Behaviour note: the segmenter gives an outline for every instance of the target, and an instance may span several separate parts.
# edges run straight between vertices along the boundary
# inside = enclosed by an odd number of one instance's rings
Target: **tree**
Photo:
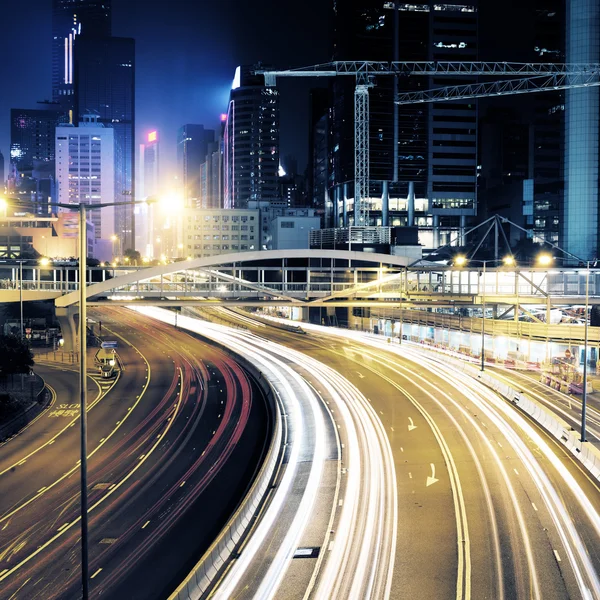
[[[124,257],[129,259],[130,264],[136,265],[141,264],[141,255],[139,251],[131,249],[126,249],[124,253]]]
[[[0,375],[9,375],[21,373],[28,373],[34,364],[33,355],[28,345],[18,337],[13,335],[0,335]]]

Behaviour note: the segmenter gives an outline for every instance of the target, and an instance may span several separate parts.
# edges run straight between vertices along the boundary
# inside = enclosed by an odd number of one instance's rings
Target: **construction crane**
[[[409,104],[506,95],[569,89],[600,85],[600,63],[585,64],[494,62],[396,61],[388,62],[368,61],[335,61],[302,68],[283,70],[256,70],[256,74],[264,75],[266,86],[275,86],[278,77],[320,77],[353,76],[356,82],[354,96],[355,117],[354,122],[355,157],[354,174],[354,225],[364,226],[369,224],[368,188],[370,175],[369,160],[369,88],[375,86],[374,79],[380,76],[457,76],[512,77],[508,80],[453,86],[447,86],[425,91],[401,93],[395,99],[396,104]]]

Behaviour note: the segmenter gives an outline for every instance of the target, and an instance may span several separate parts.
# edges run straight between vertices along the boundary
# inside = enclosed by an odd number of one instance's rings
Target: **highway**
[[[222,599],[230,598],[293,599],[313,596],[321,598],[384,598],[388,596],[394,564],[397,530],[397,507],[395,474],[389,441],[378,417],[364,394],[335,371],[302,353],[272,342],[261,336],[180,316],[179,325],[232,348],[247,360],[251,360],[273,384],[282,400],[283,419],[287,425],[283,473],[277,476],[272,495],[255,529],[227,566],[212,597]],[[169,323],[174,323],[174,313],[162,309],[146,307],[136,309],[147,316]]]
[[[387,344],[384,338],[306,325],[306,334],[282,330],[243,313],[214,309],[196,312],[220,325],[180,315],[179,324],[251,358],[268,378],[278,381],[288,434],[282,468],[265,511],[242,548],[220,576],[213,598],[442,598],[465,600],[484,598],[600,598],[600,497],[598,484],[561,445],[489,389],[431,351],[412,345]],[[173,329],[174,313],[148,307],[137,310],[105,309],[97,314],[108,328],[133,343],[121,378],[105,398],[90,381],[90,398],[97,397],[89,415],[96,437],[91,441],[92,594],[115,598],[164,598],[186,576],[200,554],[199,533],[205,533],[206,548],[237,504],[192,498],[205,489],[214,465],[227,455],[246,479],[236,486],[238,493],[246,487],[266,441],[264,406],[256,421],[244,407],[253,385],[231,358],[206,342]],[[18,483],[13,497],[0,502],[0,597],[77,597],[77,478],[75,472],[54,485],[66,468],[76,469],[76,427],[54,425],[47,416],[0,449],[0,477],[13,476]],[[520,373],[502,373],[576,419],[577,405],[534,384]],[[56,398],[48,416],[72,385],[68,369],[55,378]],[[246,418],[245,432],[256,432],[251,458],[242,437],[237,441],[236,426]],[[220,400],[233,409],[221,443],[210,444],[226,419]],[[214,452],[208,465],[198,451]],[[298,560],[297,549],[315,550]],[[60,458],[71,452],[68,466]],[[209,489],[218,486],[218,472]]]
[[[91,597],[152,599],[166,597],[213,540],[245,492],[260,461],[268,437],[269,419],[261,393],[252,378],[225,354],[183,332],[149,321],[123,309],[106,309],[96,316],[103,321],[104,333],[119,341],[119,353],[126,368],[108,394],[90,376],[88,420]],[[71,368],[43,365],[39,370],[48,380],[56,395],[52,407],[23,432],[0,448],[0,598],[80,598],[79,504],[77,374]]]
[[[397,485],[397,541],[389,598],[589,598],[600,597],[600,587],[597,573],[600,547],[599,492],[597,484],[566,451],[488,389],[430,353],[413,347],[388,347],[384,342],[315,327],[303,335],[247,322],[247,318],[219,311],[211,317],[226,320],[308,355],[335,369],[366,396],[385,428],[393,453]]]

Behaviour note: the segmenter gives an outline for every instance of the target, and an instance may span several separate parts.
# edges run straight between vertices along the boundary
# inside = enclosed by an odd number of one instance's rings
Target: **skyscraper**
[[[74,109],[74,51],[76,40],[81,34],[106,37],[111,35],[111,8],[112,0],[53,0],[52,25],[53,40],[52,45],[52,96],[54,101],[59,103],[67,112]]]
[[[114,130],[99,122],[96,114],[86,114],[77,127],[67,125],[56,128],[56,177],[58,189],[58,199],[59,203],[88,204],[108,204],[114,202]],[[94,225],[95,240],[103,240],[101,255],[96,258],[110,259],[112,255],[111,249],[112,245],[111,237],[115,232],[114,207],[91,211],[90,220]]]
[[[53,196],[55,163],[55,129],[59,124],[67,122],[68,118],[58,105],[48,104],[48,108],[40,109],[11,109],[11,141],[10,152],[11,170],[10,183],[11,193],[16,193],[36,204],[39,213],[48,213],[46,206],[49,198]]]
[[[59,124],[67,121],[66,115],[55,107],[52,109],[11,109],[11,160],[20,172],[32,171],[34,167],[34,161],[52,161],[55,157],[55,129]]]
[[[129,38],[99,37],[83,34],[77,41],[75,57],[74,82],[75,88],[75,112],[77,118],[89,111],[97,112],[99,122],[114,129],[115,151],[115,202],[127,202],[135,198],[135,137],[135,41]],[[123,250],[134,247],[135,239],[133,206],[121,206],[115,212],[115,229]]]
[[[395,88],[400,92],[469,83],[465,78],[399,77],[377,77],[370,92],[370,120],[369,124],[370,168],[369,202],[371,206],[370,225],[419,225],[421,243],[430,247],[446,243],[466,226],[466,218],[476,214],[476,103],[472,101],[448,102],[431,105],[394,105]],[[460,5],[438,4],[401,4],[378,0],[351,0],[336,3],[333,16],[334,36],[333,56],[337,60],[420,60],[468,61],[477,58],[477,14],[475,1]],[[331,141],[330,157],[332,176],[330,192],[337,215],[347,214],[347,224],[354,224],[351,207],[354,193],[354,83],[348,78],[336,78],[332,84]]]
[[[227,113],[224,137],[224,208],[246,208],[249,200],[272,200],[278,198],[279,142],[279,90],[274,87],[264,87],[264,76],[252,73],[262,65],[240,67],[236,70]]]
[[[178,170],[182,183],[185,204],[189,207],[196,206],[197,202],[201,195],[201,166],[206,160],[209,149],[209,145],[215,141],[215,130],[205,129],[203,125],[197,124],[185,124],[178,130],[177,147]]]
[[[144,143],[140,145],[140,151],[138,167],[139,177],[139,187],[136,191],[138,200],[159,194],[159,136],[158,131],[154,130],[147,133],[144,139]],[[154,234],[154,218],[156,206],[142,204],[135,207],[136,237],[136,248],[145,255],[151,257],[155,256],[153,242]]]
[[[599,182],[599,124],[600,90],[596,87],[566,90],[565,107],[565,155],[564,238],[563,243],[566,250],[586,261],[598,256],[599,200],[598,186]],[[566,63],[600,63],[600,6],[596,0],[567,0]]]

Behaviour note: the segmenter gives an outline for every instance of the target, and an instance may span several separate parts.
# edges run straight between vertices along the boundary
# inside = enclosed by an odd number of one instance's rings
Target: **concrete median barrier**
[[[254,376],[265,395],[274,423],[272,438],[261,468],[249,491],[234,514],[227,523],[217,538],[177,589],[170,595],[169,600],[198,600],[206,595],[220,576],[220,571],[234,554],[249,532],[256,517],[270,490],[276,473],[282,447],[283,433],[281,414],[277,394],[258,367],[244,357],[234,353],[229,347],[195,334],[207,341],[218,346]]]

